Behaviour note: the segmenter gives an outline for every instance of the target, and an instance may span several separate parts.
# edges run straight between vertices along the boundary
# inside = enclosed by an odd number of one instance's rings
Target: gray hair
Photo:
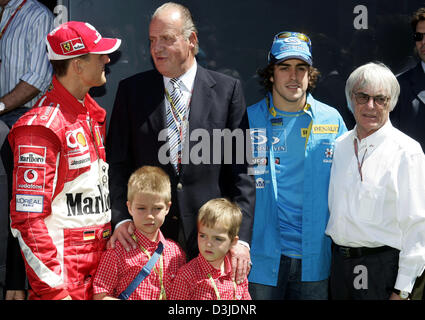
[[[166,9],[174,9],[178,10],[181,14],[183,23],[183,27],[182,34],[187,41],[193,32],[198,36],[198,31],[193,21],[192,15],[188,8],[180,4],[172,2],[167,2],[156,9],[152,16],[152,19],[158,15],[162,11]],[[194,49],[194,55],[197,55],[199,51],[199,43],[197,42]]]
[[[354,90],[364,89],[367,88],[371,90],[383,90],[384,94],[390,97],[389,104],[389,111],[392,111],[397,103],[400,92],[400,86],[395,76],[389,68],[385,64],[378,62],[377,63],[371,62],[356,68],[350,75],[346,83],[345,89],[345,93],[348,107],[351,112],[354,113],[352,102],[352,95]]]

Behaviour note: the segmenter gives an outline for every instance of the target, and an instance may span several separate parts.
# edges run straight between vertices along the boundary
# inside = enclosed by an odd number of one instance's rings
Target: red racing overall
[[[27,274],[31,288],[30,299],[61,299],[69,295],[74,299],[92,299],[92,283],[100,258],[110,234],[110,200],[108,182],[108,165],[105,160],[104,138],[105,134],[106,112],[87,94],[82,104],[70,94],[54,77],[51,86],[35,107],[26,113],[12,128],[9,139],[14,154],[13,195],[10,208],[12,233],[18,238],[25,263]]]

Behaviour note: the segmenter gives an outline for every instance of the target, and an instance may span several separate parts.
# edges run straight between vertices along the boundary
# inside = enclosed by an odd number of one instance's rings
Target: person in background
[[[403,73],[397,77],[400,85],[400,95],[396,106],[390,114],[390,120],[395,127],[419,142],[423,151],[425,148],[425,132],[424,128],[425,118],[425,7],[417,10],[411,18],[411,25],[413,36],[413,40],[415,43],[415,51],[419,60],[415,67]]]
[[[4,300],[5,296],[6,263],[7,243],[9,231],[8,215],[9,207],[7,176],[3,161],[0,157],[0,300]],[[0,120],[0,150],[3,150],[3,148],[6,144],[9,129],[5,123]],[[18,253],[20,252],[17,250],[15,251]]]
[[[53,28],[53,15],[50,10],[36,0],[0,0],[0,118],[10,129],[17,119],[32,107],[40,96],[45,92],[52,79],[52,67],[46,55],[45,37]],[[1,242],[0,246],[7,246],[8,251],[6,274],[7,299],[25,299],[26,280],[23,262],[19,250],[19,245],[8,229],[8,241]],[[13,156],[7,140],[2,150],[1,156],[8,178],[8,201],[10,201],[12,192],[11,192],[13,164]],[[0,212],[2,216],[9,217],[9,210]]]
[[[31,108],[48,87],[52,78],[52,67],[47,57],[45,49],[45,39],[47,35],[53,28],[53,15],[50,10],[36,0],[0,0],[1,13],[0,34],[0,118],[11,128],[18,118]]]
[[[397,77],[400,85],[400,95],[394,111],[390,113],[390,119],[393,125],[400,130],[419,142],[423,151],[425,148],[425,131],[423,127],[425,120],[425,7],[419,9],[412,15],[410,23],[413,35],[413,40],[415,43],[415,53],[419,60],[416,66],[408,70]],[[416,282],[412,294],[412,299],[425,299],[423,292],[425,284],[425,275],[422,275]]]

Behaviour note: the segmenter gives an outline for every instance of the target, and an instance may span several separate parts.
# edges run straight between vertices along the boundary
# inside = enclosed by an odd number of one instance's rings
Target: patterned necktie
[[[177,173],[179,173],[181,164],[182,141],[185,133],[184,125],[186,109],[182,93],[179,84],[179,80],[175,78],[171,78],[170,82],[172,89],[167,98],[169,102],[169,108],[167,108],[167,122],[168,132],[170,151],[170,158],[173,165]]]

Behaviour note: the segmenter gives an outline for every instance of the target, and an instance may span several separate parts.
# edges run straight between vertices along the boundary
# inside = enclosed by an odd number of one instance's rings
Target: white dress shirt
[[[354,139],[357,139],[356,127],[336,140],[329,189],[329,201],[330,217],[326,232],[337,245],[352,247],[377,247],[386,245],[400,250],[399,261],[399,268],[395,288],[399,290],[411,292],[416,278],[421,275],[425,265],[425,156],[419,144],[414,140],[392,126],[389,120],[382,128],[359,142],[359,152],[358,157],[360,162],[366,152],[361,170],[364,181],[361,181],[357,160],[354,150]]]
[[[195,58],[194,63],[185,74],[181,75],[178,79],[180,80],[180,88],[183,95],[183,98],[186,105],[188,108],[192,94],[194,83],[195,78],[197,70],[197,63]],[[172,85],[168,82],[172,79],[164,76],[163,75],[164,86],[167,91],[170,92],[173,90]],[[169,102],[167,98],[165,98],[166,111],[171,107]]]
[[[179,85],[183,96],[183,100],[185,104],[186,108],[186,112],[184,116],[185,121],[182,123],[183,127],[183,140],[180,142],[183,144],[186,137],[188,127],[188,123],[190,108],[190,104],[194,83],[195,78],[197,70],[197,63],[195,58],[194,62],[187,72],[179,77],[178,78],[180,81]],[[171,78],[163,76],[164,88],[170,93],[173,89],[170,83]],[[165,97],[166,115],[171,106],[169,100]],[[168,136],[170,136],[170,132],[168,132]]]

